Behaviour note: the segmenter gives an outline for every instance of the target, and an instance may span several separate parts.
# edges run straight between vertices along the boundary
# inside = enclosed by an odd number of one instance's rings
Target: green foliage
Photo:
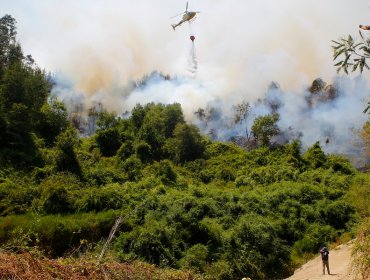
[[[152,110],[148,111],[145,117],[142,125],[139,131],[139,139],[149,144],[151,148],[152,156],[154,160],[160,160],[162,156],[162,148],[165,142],[165,133],[164,135],[165,128],[165,124],[158,111],[160,108],[153,108]]]
[[[57,99],[53,97],[41,107],[40,111],[42,115],[41,120],[39,121],[37,129],[40,135],[45,141],[48,147],[53,145],[58,135],[68,127],[67,112],[65,107],[63,103],[57,100]]]
[[[67,120],[64,106],[55,99],[48,101],[51,85],[46,74],[34,64],[34,61],[30,55],[24,56],[21,46],[16,41],[16,20],[9,15],[0,18],[0,126],[2,132],[0,152],[0,165],[9,165],[21,167],[40,165],[42,164],[39,153],[39,148],[35,140],[40,139],[45,140],[46,145],[51,146],[59,133],[63,131],[67,125]]]
[[[169,138],[174,136],[175,129],[177,125],[185,123],[183,114],[180,103],[173,103],[175,104],[165,106],[165,107],[162,114],[165,121],[165,138]]]
[[[79,163],[77,157],[75,150],[79,144],[79,140],[77,136],[77,132],[74,128],[70,127],[59,135],[56,140],[56,144],[55,165],[56,171],[63,172],[70,172],[77,175],[81,176],[81,168]]]
[[[28,179],[22,178],[22,174],[15,174],[21,178],[13,178],[9,177],[4,180],[0,180],[0,216],[15,215],[23,214],[29,211],[32,205],[33,200],[37,197],[39,192],[36,186],[34,186]]]
[[[80,189],[80,183],[78,178],[68,173],[63,174],[53,175],[47,178],[40,183],[40,194],[37,199],[34,199],[33,204],[35,210],[45,214],[65,214],[73,211],[74,198],[71,192],[76,189]]]
[[[136,156],[132,156],[122,163],[122,168],[125,173],[126,173],[127,179],[127,180],[132,181],[138,181],[142,176],[141,170],[143,166],[141,161]]]
[[[190,248],[185,252],[185,256],[180,260],[180,263],[181,267],[188,268],[196,269],[198,271],[203,272],[205,268],[207,263],[208,257],[208,247],[202,244],[196,244]]]
[[[276,228],[274,224],[261,219],[257,216],[250,216],[246,215],[238,224],[231,238],[232,254],[231,259],[237,268],[235,276],[241,277],[244,275],[249,275],[254,278],[260,279],[262,275],[269,279],[277,277],[277,275],[283,275],[289,273],[288,268],[286,265],[290,258],[290,254],[289,249],[285,242],[278,237]]]
[[[0,243],[5,244],[4,241],[13,242],[18,237],[15,232],[23,232],[28,233],[29,240],[27,242],[31,245],[37,243],[40,249],[44,251],[49,255],[53,257],[62,255],[66,250],[79,244],[82,239],[92,242],[98,242],[102,236],[106,236],[109,232],[111,225],[118,213],[111,211],[90,214],[89,213],[77,214],[67,216],[53,215],[41,216],[33,215],[9,216],[4,218],[0,218]]]
[[[136,144],[135,149],[136,154],[139,159],[143,162],[147,162],[151,161],[152,157],[151,146],[147,143],[143,141],[140,141],[140,142]]]
[[[292,254],[294,257],[301,256],[305,253],[317,253],[319,248],[326,246],[332,242],[333,242],[336,235],[335,230],[331,227],[327,225],[313,224],[308,227],[303,238],[296,242],[293,246],[292,250]]]
[[[356,276],[356,278],[364,280],[370,278],[370,223],[370,219],[368,216],[360,225],[357,231],[357,237],[354,243],[354,248],[352,254],[353,255],[352,268],[354,268],[354,272]]]
[[[285,145],[270,147],[271,141],[278,132],[278,114],[257,117],[251,130],[261,147],[248,152],[233,144],[213,142],[204,138],[196,126],[185,123],[180,104],[156,104],[136,105],[128,119],[117,118],[115,114],[105,111],[90,113],[97,117],[98,131],[90,137],[79,137],[76,130],[68,124],[65,106],[50,95],[50,84],[44,72],[34,65],[31,57],[25,57],[15,38],[16,33],[15,20],[8,15],[0,19],[0,198],[0,243],[26,248],[36,245],[51,256],[59,256],[86,241],[96,244],[107,237],[117,216],[125,217],[112,242],[111,252],[124,260],[140,260],[163,266],[196,270],[213,279],[239,279],[247,275],[255,279],[278,279],[288,276],[297,260],[303,256],[317,252],[318,248],[331,242],[353,226],[357,221],[368,217],[368,177],[359,174],[344,158],[336,155],[326,155],[317,142],[302,155],[301,145],[297,140]],[[248,106],[242,103],[234,122],[240,122],[248,112]]]
[[[12,50],[16,45],[16,33],[17,35],[16,26],[16,21],[13,17],[9,15],[6,15],[1,18],[0,19],[0,64],[1,68],[0,77],[2,77],[4,69],[5,68],[9,66],[11,59],[12,55],[11,54]]]
[[[341,60],[334,65],[337,67],[337,72],[340,72],[342,69],[348,75],[348,70],[355,71],[359,69],[362,73],[364,68],[370,69],[366,61],[370,58],[370,39],[366,39],[360,31],[359,33],[361,38],[360,42],[356,42],[350,34],[347,38],[341,38],[337,41],[333,40],[334,45],[332,46],[333,50],[333,59],[334,61],[340,58]]]
[[[349,161],[341,156],[337,155],[331,155],[327,157],[327,165],[332,168],[334,172],[341,173],[345,175],[350,175],[355,174],[355,170],[353,166],[351,165]]]
[[[251,130],[253,134],[257,141],[258,142],[263,146],[269,146],[271,138],[279,133],[279,129],[277,125],[277,123],[279,119],[279,115],[277,114],[272,114],[274,115],[269,115],[257,117],[254,121],[253,126],[252,124]]]
[[[356,209],[361,218],[364,219],[368,218],[370,215],[370,191],[369,187],[370,183],[370,175],[369,173],[358,176],[357,176],[350,188],[349,193],[348,191],[349,199],[352,204]]]
[[[200,133],[198,128],[193,125],[183,124],[178,124],[175,129],[173,133],[175,137],[168,141],[166,147],[168,152],[173,160],[178,163],[183,163],[188,161],[192,161],[203,157],[205,149],[205,143]]]
[[[125,160],[130,157],[130,156],[134,154],[134,149],[132,141],[128,141],[123,143],[117,152],[117,156],[118,156],[120,160]],[[138,152],[135,153],[138,154]]]
[[[64,187],[60,186],[49,186],[48,188],[44,188],[42,191],[40,201],[40,209],[43,213],[48,214],[55,214],[60,213],[64,214],[69,212],[71,208],[67,190]]]
[[[137,227],[129,233],[122,233],[117,240],[117,245],[121,251],[123,249],[122,260],[130,260],[134,255],[138,256],[141,260],[156,264],[157,265],[167,265],[174,262],[173,249],[171,246],[171,235],[174,233],[172,229],[165,226],[159,222],[151,220],[144,225],[146,226]]]
[[[145,116],[146,112],[142,105],[138,104],[132,109],[130,119],[133,124],[134,127],[138,130],[140,129],[143,123]]]
[[[97,131],[96,136],[96,142],[103,156],[110,157],[110,156],[114,156],[122,144],[120,140],[119,133],[118,129],[115,127],[113,128],[108,128],[104,130],[101,130]]]
[[[101,130],[105,130],[114,127],[118,124],[118,121],[116,117],[116,114],[112,112],[108,112],[105,110],[100,111],[102,112],[97,113],[97,123],[96,123],[100,131]]]
[[[172,184],[176,183],[177,175],[173,168],[173,167],[170,161],[166,160],[163,160],[154,166],[156,170],[155,175],[160,179],[163,184]]]
[[[110,209],[121,209],[126,203],[124,194],[122,190],[118,184],[113,184],[100,188],[92,188],[87,190],[83,192],[81,197],[76,199],[75,204],[76,211],[83,213],[84,212],[93,212],[91,211],[99,212],[106,211]]]
[[[307,162],[310,167],[314,169],[321,167],[323,167],[326,163],[327,159],[325,154],[322,150],[319,142],[316,142],[313,146],[308,149],[307,150],[303,156],[303,157]]]

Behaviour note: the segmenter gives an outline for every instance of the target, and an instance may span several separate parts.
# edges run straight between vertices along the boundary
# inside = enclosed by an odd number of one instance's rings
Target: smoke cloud
[[[302,141],[309,146],[316,141],[330,138],[327,151],[348,152],[347,144],[351,136],[350,130],[361,127],[366,118],[361,112],[365,106],[364,100],[369,98],[369,77],[368,72],[360,76],[338,77],[332,61],[331,40],[350,34],[357,35],[359,24],[369,24],[369,3],[365,0],[352,1],[286,0],[245,1],[231,0],[189,0],[189,10],[201,11],[191,29],[185,24],[173,31],[170,24],[178,22],[180,18],[168,19],[172,16],[185,10],[185,1],[161,0],[154,1],[144,0],[112,0],[100,1],[88,0],[42,1],[13,0],[2,4],[2,11],[15,17],[18,22],[18,38],[26,53],[31,53],[40,66],[53,73],[57,84],[53,92],[68,103],[81,102],[87,107],[100,101],[106,108],[119,113],[129,110],[138,103],[156,102],[169,103],[180,102],[189,121],[196,122],[194,112],[199,108],[219,108],[220,114],[224,129],[221,138],[244,131],[250,125],[251,119],[240,128],[227,126],[226,115],[231,115],[232,105],[246,101],[252,103],[255,116],[270,112],[269,108],[258,103],[258,99],[272,98],[282,104],[279,108],[281,129],[292,132],[292,128],[302,132]],[[307,89],[313,80],[319,77],[336,86],[339,92],[338,99],[307,108]],[[189,76],[189,53],[191,49],[190,32],[196,36],[197,56],[192,61],[196,68],[196,78]],[[172,79],[165,79],[159,74],[150,75],[144,86],[136,87],[135,82],[154,70],[170,75]],[[273,80],[280,85],[280,89],[268,90],[268,86]]]

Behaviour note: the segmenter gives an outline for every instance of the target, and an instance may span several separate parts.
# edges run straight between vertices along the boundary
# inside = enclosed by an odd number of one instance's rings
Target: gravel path
[[[322,263],[320,255],[306,263],[301,268],[297,269],[293,275],[286,280],[324,280],[328,279],[333,280],[354,280],[356,279],[351,270],[350,264],[351,260],[351,249],[353,242],[349,242],[349,243],[341,245],[335,248],[330,250],[329,261],[331,275],[323,275],[322,268]]]

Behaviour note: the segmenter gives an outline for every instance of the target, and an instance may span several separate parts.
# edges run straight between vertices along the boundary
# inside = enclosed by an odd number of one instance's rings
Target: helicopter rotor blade
[[[188,8],[188,2],[186,2],[186,8],[185,12],[187,12]]]

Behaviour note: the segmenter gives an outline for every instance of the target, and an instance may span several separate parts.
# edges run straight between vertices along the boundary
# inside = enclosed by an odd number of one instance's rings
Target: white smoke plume
[[[14,0],[1,2],[1,11],[12,15],[18,22],[18,38],[25,52],[31,53],[40,66],[53,73],[57,82],[54,93],[64,100],[76,100],[84,103],[86,108],[100,102],[107,108],[121,114],[139,103],[156,102],[169,103],[180,102],[189,121],[197,122],[194,112],[199,108],[220,108],[220,121],[232,113],[232,105],[246,101],[259,106],[253,106],[253,114],[258,115],[270,112],[267,108],[256,101],[265,98],[268,85],[275,80],[282,88],[268,91],[267,98],[276,98],[283,104],[279,110],[281,116],[279,126],[287,131],[290,127],[303,132],[302,141],[307,145],[312,145],[315,141],[330,138],[326,150],[342,152],[351,136],[350,130],[361,127],[366,117],[361,113],[369,96],[369,71],[361,76],[337,77],[331,54],[331,40],[350,34],[357,36],[359,24],[369,24],[370,13],[368,0],[347,1],[327,0],[264,0],[200,0],[189,1],[189,10],[201,11],[191,28],[197,43],[196,79],[189,78],[188,63],[189,30],[185,23],[173,31],[170,24],[181,20],[168,18],[185,10],[185,1],[161,0],[154,1],[144,0],[78,0],[32,0]],[[322,103],[311,109],[307,109],[307,89],[316,77],[337,85],[341,95],[332,102]],[[154,70],[169,75],[174,79],[164,79],[158,74],[151,75],[144,87],[135,87],[135,82]],[[246,128],[214,125],[225,128],[219,137],[224,138],[231,134],[241,133]]]

